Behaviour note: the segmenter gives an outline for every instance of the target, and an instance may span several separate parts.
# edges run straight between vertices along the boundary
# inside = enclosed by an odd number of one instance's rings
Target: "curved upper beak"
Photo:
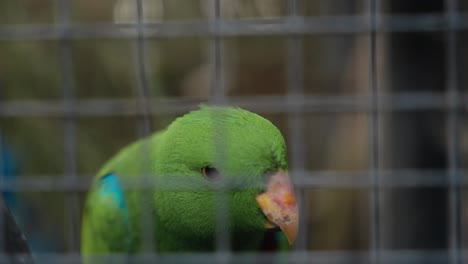
[[[287,237],[289,243],[292,245],[296,238],[298,227],[298,211],[293,189],[288,173],[280,169],[279,171],[268,179],[266,192],[257,195],[256,200],[260,208],[270,222],[270,223],[279,227]]]

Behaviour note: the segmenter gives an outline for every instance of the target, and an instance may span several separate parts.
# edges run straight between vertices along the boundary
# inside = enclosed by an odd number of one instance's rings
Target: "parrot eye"
[[[216,180],[220,178],[220,175],[216,168],[215,168],[211,166],[204,166],[201,171],[203,175],[203,176],[209,180]]]

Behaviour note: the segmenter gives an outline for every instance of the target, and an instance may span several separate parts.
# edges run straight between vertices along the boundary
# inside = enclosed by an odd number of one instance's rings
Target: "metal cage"
[[[305,15],[304,9],[308,2],[298,0],[280,1],[285,14],[277,17],[226,18],[222,8],[229,1],[207,0],[208,16],[200,20],[146,21],[145,0],[126,1],[134,4],[135,18],[122,22],[75,22],[72,17],[73,1],[60,0],[53,2],[54,14],[53,23],[0,23],[0,45],[36,41],[49,41],[55,43],[61,97],[43,99],[33,97],[17,100],[8,96],[9,82],[0,83],[0,129],[1,142],[8,143],[8,136],[1,132],[9,129],[7,120],[22,118],[55,118],[63,125],[64,174],[60,176],[40,172],[18,177],[13,181],[2,178],[1,190],[5,192],[65,192],[66,250],[34,253],[38,263],[73,263],[81,261],[79,250],[80,202],[82,195],[90,186],[92,174],[79,173],[77,153],[79,132],[76,124],[80,118],[134,117],[138,137],[152,133],[151,120],[154,115],[178,115],[196,108],[201,103],[239,106],[257,112],[284,116],[290,159],[290,172],[300,198],[301,230],[297,243],[289,253],[234,253],[220,243],[218,251],[212,253],[160,254],[153,252],[132,256],[116,255],[95,257],[101,260],[141,263],[155,261],[202,263],[210,262],[233,263],[250,262],[269,263],[277,259],[286,263],[462,263],[466,261],[465,244],[464,190],[466,184],[467,140],[466,112],[468,104],[466,89],[468,83],[463,74],[468,62],[467,38],[468,16],[465,5],[457,0],[431,1],[437,6],[432,9],[422,1],[412,4],[372,0],[363,2],[361,11],[348,14]],[[238,37],[283,37],[285,50],[285,93],[231,96],[226,84],[226,40]],[[209,94],[203,99],[155,95],[151,90],[149,41],[174,40],[199,37],[205,41],[210,80]],[[121,98],[104,97],[88,99],[75,96],[80,87],[76,80],[72,48],[75,42],[87,40],[124,40],[130,42],[131,65],[135,78],[133,96]],[[309,48],[306,37],[323,36],[364,36],[362,52],[367,86],[362,93],[339,92],[316,94],[305,89],[305,79],[309,78],[304,69]],[[339,114],[361,114],[365,120],[365,135],[366,169],[310,169],[307,165],[310,145],[304,143],[310,135],[305,132],[307,124],[304,115]],[[316,249],[310,242],[311,215],[315,214],[306,201],[306,190],[311,189],[362,190],[367,201],[364,226],[357,231],[364,243],[351,249],[335,247]],[[393,166],[386,161],[387,157],[422,155],[421,159],[431,163],[433,158],[425,158],[422,146],[401,146],[389,139],[402,131],[394,128],[399,114],[416,113],[438,116],[436,120],[445,120],[442,126],[429,121],[421,128],[409,124],[420,117],[401,122],[416,139],[433,128],[442,140],[442,166],[407,165]],[[430,78],[431,74],[442,76],[444,86],[426,90],[422,87],[410,88],[416,84],[404,81],[413,78]],[[443,53],[435,63],[442,62],[443,72],[422,72],[418,59],[434,56],[438,51]],[[404,54],[402,44],[398,44],[398,34],[417,35],[414,46]],[[426,220],[439,227],[434,237],[417,227]],[[388,222],[394,213],[409,213],[413,210],[422,212],[413,218],[400,218],[395,222]],[[415,55],[431,37],[435,33],[437,46],[430,46],[423,55]],[[419,201],[428,197],[442,200],[422,209]],[[433,242],[424,243],[410,238],[418,233]],[[0,262],[9,262],[11,256],[2,253]],[[388,69],[381,70],[382,60],[390,61]],[[406,75],[394,67],[402,67],[406,61]],[[400,230],[408,219],[415,222]],[[349,129],[345,124],[334,129]],[[353,155],[353,150],[346,150],[347,155]],[[432,212],[438,216],[431,222]],[[409,232],[406,237],[397,232]],[[338,6],[346,4],[331,1]],[[400,243],[394,239],[409,240]],[[42,213],[47,214],[47,209],[41,209]],[[429,192],[421,195],[421,189]]]

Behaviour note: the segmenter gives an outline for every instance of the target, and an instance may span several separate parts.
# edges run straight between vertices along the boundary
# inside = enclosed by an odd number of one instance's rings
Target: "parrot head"
[[[280,132],[272,123],[256,114],[238,108],[202,106],[199,110],[194,111],[179,118],[172,123],[163,134],[163,139],[155,154],[157,158],[153,167],[161,182],[174,184],[166,190],[160,188],[154,192],[155,208],[157,215],[157,220],[164,230],[179,238],[194,241],[214,241],[218,224],[224,225],[231,233],[235,240],[244,240],[247,245],[250,234],[261,234],[268,229],[281,229],[291,245],[295,239],[298,226],[298,213],[293,189],[287,172],[286,145],[283,137]],[[225,213],[226,223],[218,223],[220,211]],[[221,205],[225,210],[218,210]]]

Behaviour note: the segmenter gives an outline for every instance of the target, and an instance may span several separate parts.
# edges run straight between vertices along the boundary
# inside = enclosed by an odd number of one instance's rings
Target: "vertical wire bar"
[[[214,0],[212,6],[214,14],[211,22],[214,33],[214,37],[210,41],[210,60],[212,76],[210,93],[211,95],[211,102],[216,105],[226,105],[226,97],[224,69],[225,57],[224,42],[220,34],[220,27],[222,22],[221,11],[221,0]],[[219,188],[216,194],[216,206],[215,210],[216,216],[216,240],[217,262],[224,263],[228,263],[230,259],[231,243],[231,234],[229,231],[230,221],[229,217],[228,198],[227,192],[229,186],[222,184]],[[227,133],[214,133],[214,137],[215,149],[222,149],[215,153],[222,153],[214,157],[217,164],[224,164],[228,158],[226,151],[225,144],[226,139],[221,136]],[[222,130],[227,129],[219,126],[212,129]],[[213,118],[217,118],[215,112]]]
[[[455,29],[456,17],[456,12],[457,0],[445,0],[445,14],[449,22],[449,27],[446,32],[446,77],[447,97],[449,105],[447,115],[447,145],[448,173],[450,184],[448,193],[449,197],[448,201],[449,219],[449,235],[450,263],[457,264],[462,264],[461,238],[462,230],[462,205],[460,176],[460,150],[458,146],[460,145],[460,123],[458,98],[459,94],[458,87],[458,72],[457,33]]]
[[[140,115],[137,121],[137,129],[139,137],[147,137],[151,132],[149,104],[151,95],[149,90],[148,83],[147,68],[148,70],[147,59],[147,48],[143,30],[144,30],[143,4],[142,0],[136,0],[137,10],[137,22],[138,36],[136,42],[133,46],[133,50],[135,61],[135,67],[137,79],[137,92]],[[144,190],[140,190],[142,202],[141,200],[140,228],[141,236],[143,240],[143,252],[148,253],[152,253],[156,252],[156,245],[154,220],[153,199],[151,195],[151,191]],[[141,186],[146,186],[151,183],[151,166],[149,161],[142,159],[141,170]],[[151,152],[151,146],[149,145],[144,145],[141,151],[143,155],[149,156]]]
[[[76,147],[76,119],[72,112],[74,102],[73,95],[74,91],[73,80],[73,66],[71,48],[71,40],[63,36],[59,41],[59,58],[60,72],[63,94],[63,98],[67,113],[64,121],[65,131],[64,140],[66,172],[65,181],[77,182]],[[68,242],[72,252],[76,253],[79,252],[79,211],[79,199],[77,190],[71,190],[67,195],[66,203],[67,205],[66,212],[68,220],[70,238]],[[56,21],[58,21],[58,27],[60,31],[66,32],[70,25],[69,17],[70,11],[70,4],[69,0],[58,0],[56,8]]]
[[[222,22],[221,11],[222,6],[220,0],[214,0],[213,6],[214,10],[214,16],[212,16],[212,29],[215,33],[213,38],[211,41],[211,45],[210,60],[212,67],[212,74],[211,87],[210,92],[213,103],[218,105],[222,105],[226,103],[226,93],[225,86],[224,65],[225,61],[224,54],[225,51],[224,42],[220,34],[220,23]]]
[[[291,160],[290,165],[291,177],[293,181],[305,182],[302,178],[305,174],[305,152],[304,119],[302,115],[302,105],[298,104],[296,108],[288,117],[289,140],[291,148]],[[288,63],[287,68],[288,84],[288,100],[297,101],[304,96],[304,55],[303,36],[295,34],[288,35]],[[300,215],[299,218],[299,233],[304,235],[299,235],[295,244],[295,248],[301,251],[307,250],[307,236],[308,232],[307,217],[307,208],[305,200],[305,195],[306,189],[301,186],[297,186],[297,190]],[[299,0],[292,0],[287,2],[288,16],[290,23],[297,23],[302,19],[301,14],[301,4]]]
[[[369,171],[372,178],[371,207],[370,222],[371,220],[371,253],[370,255],[371,263],[380,263],[381,261],[380,253],[381,249],[381,216],[380,212],[381,208],[381,199],[379,166],[379,122],[379,98],[377,76],[377,22],[377,0],[369,0],[369,6],[371,30],[370,35],[370,77],[369,81],[370,87],[370,100],[369,104],[371,107],[369,122]]]

